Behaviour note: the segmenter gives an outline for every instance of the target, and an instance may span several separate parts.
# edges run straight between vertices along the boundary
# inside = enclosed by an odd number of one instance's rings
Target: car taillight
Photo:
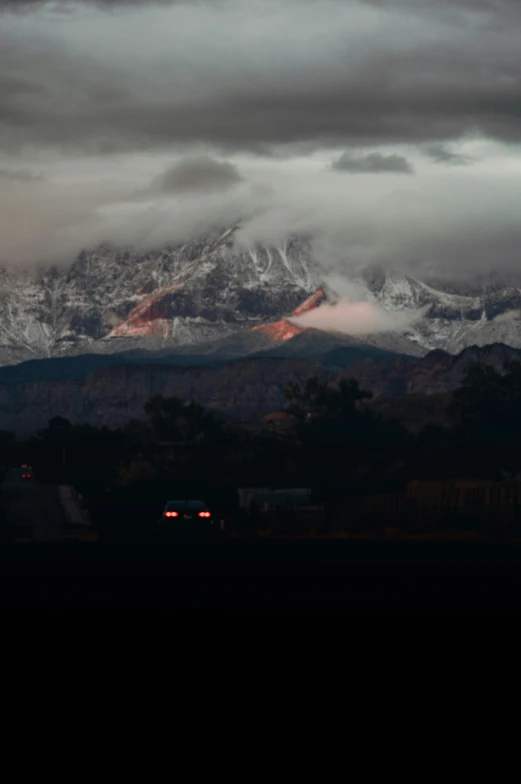
[[[176,517],[180,514],[178,512],[174,511],[168,511],[165,513],[165,517]]]
[[[204,512],[199,512],[198,515],[199,517],[208,518],[211,516],[210,512],[206,511],[202,511]]]

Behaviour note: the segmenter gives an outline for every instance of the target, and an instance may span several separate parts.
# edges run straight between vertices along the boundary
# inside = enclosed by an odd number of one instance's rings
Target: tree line
[[[459,388],[452,395],[448,426],[427,426],[418,434],[412,434],[398,421],[383,419],[368,406],[372,396],[354,380],[344,380],[335,386],[311,377],[304,385],[289,381],[284,389],[287,413],[293,417],[294,426],[286,436],[277,439],[264,432],[250,432],[199,404],[156,395],[145,404],[146,419],[130,421],[125,427],[115,430],[73,423],[59,416],[51,420],[46,428],[22,442],[6,431],[0,432],[0,466],[29,462],[41,480],[74,485],[93,508],[104,509],[107,516],[127,503],[129,518],[159,513],[165,500],[174,496],[203,498],[227,510],[236,502],[236,488],[249,486],[280,487],[311,487],[316,500],[333,500],[341,497],[401,491],[410,479],[491,479],[514,478],[521,474],[521,363],[511,361],[500,371],[488,366],[470,365]]]

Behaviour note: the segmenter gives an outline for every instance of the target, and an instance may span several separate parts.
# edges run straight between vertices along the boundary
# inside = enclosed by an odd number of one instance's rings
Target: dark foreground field
[[[349,627],[391,627],[518,626],[521,616],[521,547],[488,543],[421,543],[354,541],[231,541],[161,545],[138,543],[43,543],[4,545],[0,558],[0,617],[6,622],[112,623],[117,622],[250,625],[273,624],[310,626],[331,624]]]
[[[69,532],[54,486],[36,481],[24,482],[14,470],[5,477],[0,502],[0,618],[5,622],[109,623],[120,622],[195,624],[203,623],[244,625],[273,624],[310,626],[327,624],[390,628],[518,625],[521,614],[521,546],[491,541],[450,542],[337,539],[227,539],[210,542],[151,542],[134,535],[134,541],[119,534],[93,542],[57,541]]]

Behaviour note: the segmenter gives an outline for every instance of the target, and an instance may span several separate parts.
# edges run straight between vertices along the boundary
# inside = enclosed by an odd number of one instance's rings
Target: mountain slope
[[[347,367],[358,359],[370,357],[376,361],[388,361],[398,356],[393,352],[386,351],[342,335],[332,335],[309,329],[293,339],[279,344],[258,332],[242,331],[227,338],[204,344],[180,347],[175,351],[164,347],[161,351],[137,350],[112,354],[101,354],[93,353],[28,361],[0,367],[0,385],[48,380],[82,379],[98,369],[128,365],[161,365],[188,368],[210,368],[227,365],[241,359],[283,359],[313,361]]]

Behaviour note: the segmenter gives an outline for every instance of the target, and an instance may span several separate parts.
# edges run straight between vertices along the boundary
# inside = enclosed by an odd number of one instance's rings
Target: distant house
[[[282,434],[288,433],[292,431],[297,421],[296,417],[283,411],[281,412],[272,412],[262,417],[261,422],[262,429],[271,432]]]

